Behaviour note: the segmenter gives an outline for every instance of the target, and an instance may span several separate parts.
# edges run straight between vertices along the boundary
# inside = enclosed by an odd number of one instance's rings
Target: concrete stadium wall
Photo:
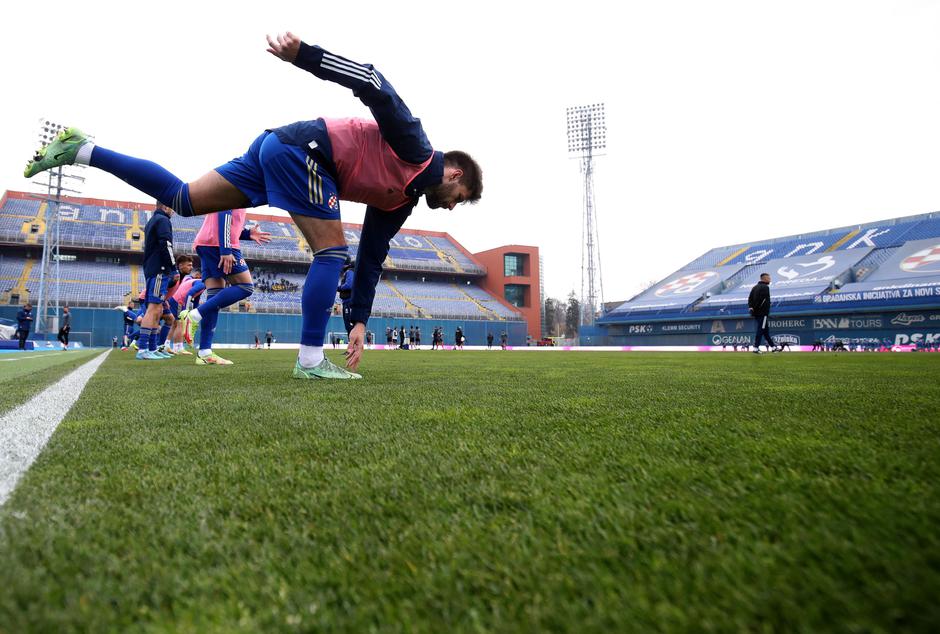
[[[492,332],[498,345],[500,333],[507,332],[511,346],[526,346],[527,326],[523,321],[511,322],[411,319],[372,317],[367,328],[375,333],[375,343],[385,344],[385,328],[404,326],[406,330],[413,325],[421,328],[421,346],[430,346],[433,327],[443,326],[445,343],[453,344],[455,328],[461,327],[469,345],[485,345],[487,333]],[[223,312],[220,316],[214,340],[221,344],[229,343],[246,344],[253,343],[255,332],[263,338],[266,331],[270,329],[279,343],[296,343],[300,342],[301,316],[296,314],[234,313]],[[123,317],[121,313],[112,309],[72,308],[72,333],[91,333],[91,346],[111,346],[113,335],[120,339],[123,332]],[[331,315],[326,332],[346,333],[341,317]],[[0,318],[14,319],[21,306],[0,306]],[[57,333],[53,332],[47,336],[31,333],[30,339],[55,339]],[[73,335],[73,340],[80,339]]]

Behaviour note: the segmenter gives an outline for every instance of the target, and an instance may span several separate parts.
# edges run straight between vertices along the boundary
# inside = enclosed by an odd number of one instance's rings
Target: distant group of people
[[[17,313],[16,319],[17,325],[14,335],[18,341],[18,350],[26,350],[26,342],[33,325],[34,320],[31,303],[27,302]],[[68,350],[69,342],[69,336],[71,329],[71,316],[69,307],[65,305],[58,330],[57,339],[62,345],[62,350]]]
[[[419,349],[421,344],[421,330],[419,326],[409,326],[407,331],[403,325],[397,328],[393,327],[386,327],[386,347],[401,349]],[[445,345],[444,338],[444,330],[442,326],[435,326],[431,335],[431,350],[443,350]],[[467,340],[462,328],[459,326],[455,329],[453,350],[462,350],[466,344]],[[508,350],[508,333],[502,332],[499,337],[501,349]],[[487,348],[492,349],[495,338],[494,333],[487,333]]]
[[[386,327],[386,346],[401,349],[420,349],[421,341],[421,334],[420,327],[413,326],[409,326],[408,331],[403,325],[398,328]]]

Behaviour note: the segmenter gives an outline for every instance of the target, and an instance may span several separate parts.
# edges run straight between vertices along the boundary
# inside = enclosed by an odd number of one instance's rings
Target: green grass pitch
[[[189,358],[142,364],[126,353],[113,352],[0,511],[0,632],[359,632],[938,631],[940,617],[940,354],[676,354],[460,352],[366,352],[362,382],[307,382],[290,379],[294,351],[231,351],[232,367],[196,367]]]

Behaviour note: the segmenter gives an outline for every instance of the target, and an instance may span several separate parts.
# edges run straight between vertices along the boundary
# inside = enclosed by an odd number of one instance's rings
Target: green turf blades
[[[67,128],[60,133],[50,144],[40,149],[36,156],[28,163],[24,173],[25,178],[29,178],[43,171],[60,166],[73,164],[78,151],[87,141],[87,136],[76,128]]]
[[[336,379],[340,380],[361,379],[361,375],[346,370],[332,363],[325,355],[324,359],[316,366],[309,368],[302,367],[298,359],[295,365],[293,372],[293,377],[301,379]]]
[[[454,353],[365,351],[370,381],[305,383],[285,374],[297,350],[231,350],[231,371],[210,372],[187,363],[142,367],[127,354],[111,354],[0,513],[0,629],[12,632],[567,632],[798,631],[929,632],[938,621],[940,482],[940,396],[936,378],[940,354],[783,355],[648,353]],[[183,389],[186,410],[182,416],[141,417],[141,402],[178,403]]]

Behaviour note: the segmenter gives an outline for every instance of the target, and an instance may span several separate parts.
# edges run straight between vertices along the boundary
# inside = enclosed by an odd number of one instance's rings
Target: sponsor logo
[[[753,336],[747,335],[719,335],[717,334],[712,337],[712,345],[718,346],[721,345],[749,345],[753,340]]]
[[[904,259],[900,264],[900,268],[904,271],[910,273],[915,273],[940,272],[940,244],[936,244],[913,254]]]
[[[711,333],[724,333],[725,331],[724,323],[719,320],[715,320],[717,321],[713,321],[710,330]]]
[[[781,319],[773,320],[770,321],[770,326],[774,328],[805,328],[805,319]]]
[[[853,329],[876,328],[882,327],[882,319],[878,317],[831,317],[827,318],[813,318],[813,329]]]
[[[640,324],[636,325],[630,325],[628,329],[628,334],[651,334],[653,331],[653,326],[648,324]]]
[[[866,337],[856,338],[838,337],[834,335],[830,335],[830,336],[822,340],[825,343],[832,344],[838,341],[840,341],[847,345],[852,344],[852,345],[859,344],[874,344],[881,345],[883,342],[877,338]]]
[[[935,333],[914,333],[909,335],[907,334],[897,334],[895,338],[895,345],[902,345],[923,343],[926,345],[940,345],[940,332]]]
[[[800,345],[800,337],[796,335],[790,334],[777,334],[773,336],[774,342],[778,345],[785,343],[792,345]]]
[[[691,323],[689,324],[667,324],[662,326],[661,330],[664,332],[695,332],[700,331],[702,327],[702,323]]]
[[[708,281],[713,280],[718,277],[718,273],[711,271],[702,271],[680,277],[662,286],[655,291],[655,295],[658,297],[691,293]]]
[[[805,270],[800,271],[786,266],[778,268],[777,273],[788,280],[792,280],[817,274],[834,266],[836,262],[832,256],[825,255],[813,262],[803,264],[797,263],[793,265]]]
[[[910,325],[923,322],[927,319],[923,315],[899,313],[891,321],[892,325],[910,326]]]

